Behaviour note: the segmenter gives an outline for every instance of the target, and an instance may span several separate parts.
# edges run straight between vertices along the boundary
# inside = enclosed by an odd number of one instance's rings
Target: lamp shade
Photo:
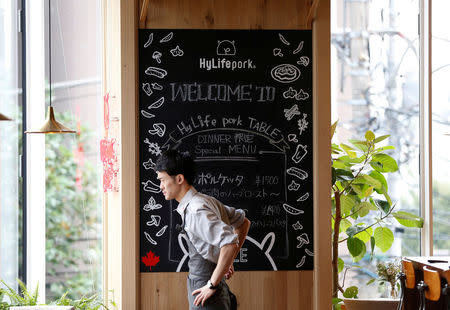
[[[25,133],[34,133],[53,134],[72,133],[76,133],[76,131],[70,129],[63,125],[55,119],[54,114],[53,107],[49,106],[48,109],[47,118],[44,124],[41,128],[37,130],[25,131]]]
[[[0,113],[0,121],[11,121],[11,119],[4,115],[5,114]]]

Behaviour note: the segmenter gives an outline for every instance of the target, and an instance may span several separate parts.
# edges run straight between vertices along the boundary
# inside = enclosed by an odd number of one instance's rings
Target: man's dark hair
[[[191,155],[187,152],[180,152],[176,150],[171,149],[164,152],[159,156],[156,162],[155,171],[163,172],[164,171],[171,176],[175,176],[179,174],[183,174],[188,184],[192,185],[195,177],[195,166],[194,161]]]

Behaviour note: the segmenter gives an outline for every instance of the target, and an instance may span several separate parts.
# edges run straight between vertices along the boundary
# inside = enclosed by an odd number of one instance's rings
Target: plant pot
[[[396,310],[399,303],[399,299],[382,298],[366,299],[348,299],[344,298],[344,303],[347,310],[377,310],[381,309],[386,310]]]
[[[63,306],[45,305],[40,305],[38,306],[15,306],[10,308],[10,310],[74,310],[74,307],[70,306]]]

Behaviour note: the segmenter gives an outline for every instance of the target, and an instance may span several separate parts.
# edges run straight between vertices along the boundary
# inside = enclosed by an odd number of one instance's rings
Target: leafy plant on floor
[[[384,253],[391,248],[394,240],[394,235],[390,227],[389,219],[395,218],[402,226],[421,228],[423,224],[423,219],[413,214],[402,211],[394,211],[395,207],[388,192],[388,184],[384,174],[393,173],[398,170],[397,162],[386,152],[395,148],[391,146],[379,146],[380,142],[386,140],[390,135],[376,137],[372,131],[367,131],[363,140],[351,140],[347,143],[336,144],[332,142],[332,180],[331,184],[332,212],[332,264],[333,292],[334,303],[339,302],[338,291],[346,298],[356,298],[359,290],[356,286],[345,288],[345,283],[339,284],[339,273],[344,270],[344,262],[339,256],[339,243],[345,243],[353,262],[358,262],[368,253],[372,256],[376,247]],[[331,132],[333,138],[337,122],[332,125]]]
[[[8,310],[12,306],[32,306],[37,305],[38,295],[38,287],[32,292],[28,291],[25,285],[22,281],[18,280],[20,292],[16,292],[14,289],[7,285],[4,281],[0,280],[4,287],[5,288],[0,287],[0,310]],[[109,309],[103,303],[100,297],[96,294],[89,297],[82,297],[79,299],[70,299],[68,296],[68,292],[65,292],[59,299],[48,304],[60,306],[73,306],[77,310],[90,310]]]

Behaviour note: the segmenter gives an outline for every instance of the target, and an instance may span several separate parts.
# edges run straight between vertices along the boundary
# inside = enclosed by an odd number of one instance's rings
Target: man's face
[[[176,183],[176,176],[172,176],[168,175],[165,171],[161,171],[160,173],[158,170],[157,174],[157,178],[160,182],[160,188],[166,200],[171,200],[176,198],[181,190],[181,184]]]

